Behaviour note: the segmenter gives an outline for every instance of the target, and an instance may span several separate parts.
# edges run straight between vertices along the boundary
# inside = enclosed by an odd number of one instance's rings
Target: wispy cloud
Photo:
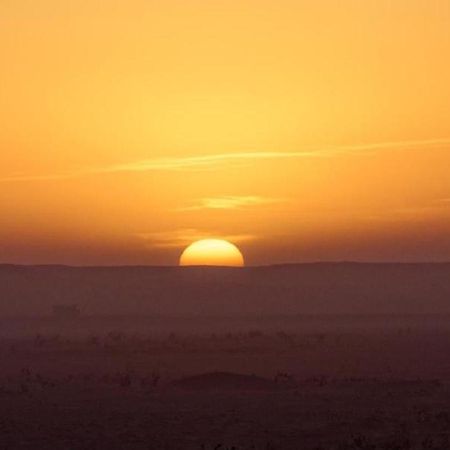
[[[363,150],[368,155],[378,151],[404,149],[402,150],[422,149],[430,149],[450,145],[450,137],[440,139],[431,139],[427,140],[382,142],[348,146],[341,146],[288,152],[284,151],[265,151],[228,153],[205,155],[197,155],[185,157],[161,157],[121,164],[85,169],[71,172],[47,174],[14,174],[0,178],[0,182],[11,182],[57,180],[81,177],[91,175],[161,171],[194,170],[209,170],[226,165],[233,165],[268,160],[324,158],[342,155],[360,155]]]
[[[322,149],[313,149],[298,151],[287,152],[283,151],[259,152],[245,152],[229,153],[184,157],[162,158],[158,158],[111,166],[101,169],[93,170],[99,173],[138,172],[170,170],[179,170],[212,168],[219,165],[260,160],[292,159],[307,158],[322,158],[331,157],[344,154],[355,155],[360,154],[361,151],[373,151],[389,149],[432,147],[443,145],[450,145],[450,138],[444,139],[435,139],[415,141],[403,141],[376,143],[348,146],[333,147]]]
[[[177,209],[177,211],[193,211],[207,209],[215,209],[219,210],[223,209],[227,210],[232,209],[241,209],[247,207],[266,205],[288,201],[285,199],[271,198],[259,196],[222,196],[220,197],[212,197],[202,198],[195,201],[194,204]]]
[[[245,241],[253,240],[257,238],[255,235],[247,234],[229,234],[211,231],[204,231],[196,229],[179,229],[176,230],[160,232],[144,233],[139,233],[138,236],[145,241],[148,246],[152,248],[182,248],[197,240],[211,238],[224,239],[234,243],[239,243]]]

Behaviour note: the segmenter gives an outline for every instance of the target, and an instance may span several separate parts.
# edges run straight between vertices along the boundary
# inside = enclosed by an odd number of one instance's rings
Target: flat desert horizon
[[[450,263],[418,263],[414,264],[378,263],[315,263],[236,268],[232,267],[163,267],[141,266],[113,267],[27,266],[0,265],[0,315],[49,315],[54,305],[75,304],[87,315],[98,314],[224,316],[316,314],[450,314]]]

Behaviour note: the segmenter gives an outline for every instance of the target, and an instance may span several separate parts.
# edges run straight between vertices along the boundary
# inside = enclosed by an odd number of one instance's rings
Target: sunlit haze
[[[314,0],[149,1],[145,0],[90,1],[32,0],[5,0],[0,3],[0,126],[0,262],[26,263],[178,265],[181,251],[193,242],[214,237],[235,243],[245,256],[247,265],[311,261],[450,261],[450,3],[446,0]]]

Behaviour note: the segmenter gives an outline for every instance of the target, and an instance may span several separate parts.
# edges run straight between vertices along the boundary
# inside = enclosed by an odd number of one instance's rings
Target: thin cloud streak
[[[250,160],[258,160],[310,158],[318,158],[338,156],[343,154],[352,155],[357,155],[361,151],[392,149],[397,149],[405,147],[416,147],[442,145],[450,145],[450,138],[438,139],[415,141],[387,142],[382,143],[366,144],[350,146],[343,146],[334,148],[310,150],[291,152],[253,152],[231,153],[185,157],[163,158],[159,158],[112,166],[97,170],[97,173],[138,172],[167,170],[183,170],[215,166],[221,163],[236,162]]]
[[[0,182],[43,181],[61,180],[93,175],[124,173],[133,173],[159,171],[198,170],[209,170],[224,164],[233,164],[251,161],[258,161],[283,159],[316,158],[324,158],[342,155],[361,155],[361,151],[366,151],[365,155],[371,155],[378,151],[389,150],[428,149],[443,145],[450,145],[450,137],[449,138],[435,139],[412,141],[402,141],[386,142],[348,146],[341,146],[332,148],[287,152],[270,151],[230,153],[184,157],[157,158],[95,168],[90,168],[73,172],[54,174],[32,175],[20,174],[0,178]]]
[[[247,207],[258,206],[284,202],[288,201],[285,199],[271,198],[259,196],[223,196],[221,197],[210,197],[198,199],[194,205],[184,207],[175,209],[178,211],[194,211],[208,209],[222,210],[237,209],[241,209]]]

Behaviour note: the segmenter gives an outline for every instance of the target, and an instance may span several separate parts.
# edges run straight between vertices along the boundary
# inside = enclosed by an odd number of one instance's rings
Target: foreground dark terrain
[[[324,316],[269,319],[168,318],[118,317],[81,317],[70,320],[54,319],[5,319],[1,321],[0,426],[1,448],[12,449],[294,449],[448,449],[450,433],[450,317],[442,316]]]

